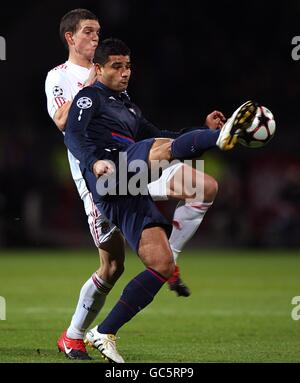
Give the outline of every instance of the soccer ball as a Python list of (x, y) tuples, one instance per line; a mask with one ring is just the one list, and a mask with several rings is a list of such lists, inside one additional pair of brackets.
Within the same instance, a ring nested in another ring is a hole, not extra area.
[(238, 140), (242, 145), (252, 148), (257, 148), (261, 147), (265, 145), (270, 141), (274, 134), (276, 129), (276, 125), (273, 114), (269, 109), (264, 106), (258, 106), (256, 114), (251, 124), (245, 131), (241, 133), (241, 135)]

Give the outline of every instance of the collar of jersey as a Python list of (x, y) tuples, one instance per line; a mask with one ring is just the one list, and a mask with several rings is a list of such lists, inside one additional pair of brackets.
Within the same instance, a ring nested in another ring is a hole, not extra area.
[(90, 69), (80, 65), (74, 63), (68, 60), (67, 59), (66, 63), (68, 66), (73, 68), (77, 70), (79, 70), (85, 73), (90, 71)]
[(102, 83), (98, 81), (97, 80), (93, 86), (97, 88), (101, 88), (100, 89), (104, 90), (105, 94), (109, 95), (109, 96), (111, 95), (117, 97), (121, 94), (120, 93), (115, 91), (114, 91), (106, 86)]

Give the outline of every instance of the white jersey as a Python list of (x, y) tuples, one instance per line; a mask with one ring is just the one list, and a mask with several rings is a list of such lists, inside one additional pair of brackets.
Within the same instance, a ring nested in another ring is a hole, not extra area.
[[(48, 72), (45, 84), (45, 90), (47, 98), (47, 107), (49, 115), (53, 119), (56, 111), (67, 101), (72, 101), (78, 92), (83, 88), (84, 84), (88, 77), (91, 70), (67, 61), (65, 63), (58, 66)], [(68, 156), (71, 172), (77, 188), (80, 195), (81, 199), (89, 192), (86, 185), (85, 181), (82, 176), (79, 165), (79, 162), (68, 149)]]

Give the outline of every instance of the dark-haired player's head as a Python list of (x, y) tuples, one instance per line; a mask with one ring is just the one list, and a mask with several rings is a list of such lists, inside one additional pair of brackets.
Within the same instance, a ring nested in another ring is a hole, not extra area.
[(99, 64), (103, 66), (108, 62), (109, 58), (109, 56), (130, 56), (131, 53), (129, 48), (122, 40), (115, 38), (109, 38), (102, 41), (100, 46), (96, 51), (95, 58), (94, 62)]
[(110, 39), (103, 40), (96, 52), (94, 60), (97, 70), (98, 80), (109, 88), (117, 92), (121, 92), (127, 89), (131, 73), (130, 49), (128, 47), (124, 42), (116, 38), (108, 38)]
[(84, 9), (74, 9), (63, 16), (60, 23), (60, 36), (62, 41), (69, 50), (70, 54), (74, 54), (79, 55), (89, 60), (92, 60), (99, 42), (99, 38), (100, 26), (98, 18), (91, 11)]

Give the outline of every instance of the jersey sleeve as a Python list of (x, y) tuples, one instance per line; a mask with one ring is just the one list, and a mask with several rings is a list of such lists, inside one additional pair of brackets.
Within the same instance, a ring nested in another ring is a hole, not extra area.
[(100, 105), (100, 101), (96, 90), (91, 87), (86, 87), (79, 92), (74, 99), (71, 105), (66, 126), (64, 140), (65, 144), (72, 154), (79, 160), (82, 167), (90, 169), (92, 171), (93, 164), (98, 160), (97, 154), (97, 147), (91, 138), (90, 131), (90, 122), (95, 115), (99, 113)]
[(139, 126), (139, 128), (137, 133), (136, 140), (139, 141), (144, 139), (157, 137), (161, 137), (161, 130), (158, 128), (144, 117), (142, 114), (140, 117)]
[(199, 130), (208, 129), (206, 126), (194, 127), (190, 127), (184, 128), (179, 131), (163, 130), (161, 130), (150, 122), (144, 117), (141, 114), (139, 128), (136, 139), (138, 141), (149, 138), (168, 138), (175, 139), (185, 133), (195, 130)]
[(47, 100), (47, 107), (49, 115), (53, 119), (56, 111), (67, 101), (72, 101), (72, 97), (69, 85), (67, 79), (62, 72), (53, 70), (48, 73), (45, 84), (45, 89)]
[(141, 116), (140, 119), (140, 124), (138, 132), (136, 139), (138, 141), (149, 138), (169, 138), (174, 139), (187, 132), (191, 130), (200, 129), (198, 128), (189, 128), (181, 129), (180, 131), (162, 130), (161, 130), (146, 119), (145, 117)]
[(138, 141), (139, 141), (150, 138), (170, 138), (174, 139), (178, 137), (185, 132), (185, 129), (182, 130), (178, 132), (169, 130), (162, 130), (160, 129), (144, 117), (139, 107), (131, 102), (131, 107), (134, 107), (134, 109), (139, 118), (139, 127), (135, 138), (137, 142)]

